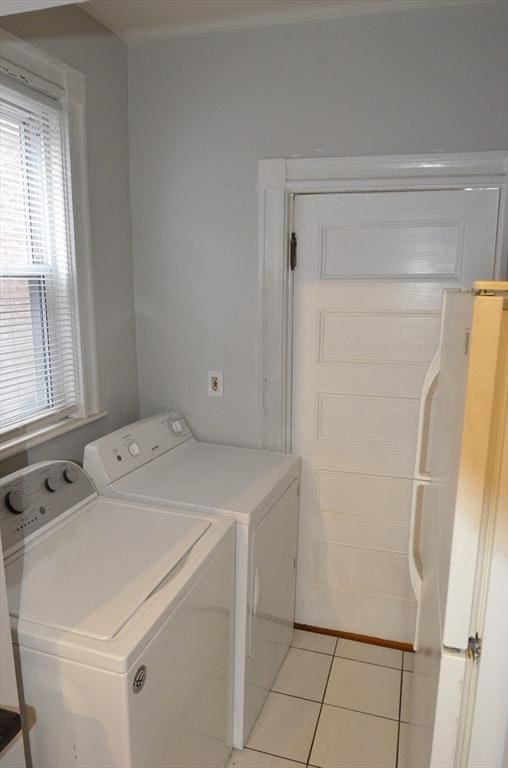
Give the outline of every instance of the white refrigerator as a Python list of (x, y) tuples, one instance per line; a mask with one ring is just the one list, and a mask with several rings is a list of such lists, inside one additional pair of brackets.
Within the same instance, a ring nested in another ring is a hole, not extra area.
[(508, 282), (475, 283), (473, 291), (446, 291), (444, 296), (440, 344), (425, 380), (421, 404), (409, 546), (410, 573), (418, 603), (418, 617), (415, 641), (416, 652), (410, 703), (410, 723), (406, 733), (405, 764), (398, 768), (502, 768), (507, 758), (508, 682), (508, 441)]

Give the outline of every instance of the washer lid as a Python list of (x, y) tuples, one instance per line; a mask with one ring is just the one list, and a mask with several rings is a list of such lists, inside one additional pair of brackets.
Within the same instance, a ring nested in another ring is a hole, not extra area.
[(21, 619), (100, 640), (112, 639), (126, 622), (211, 525), (210, 521), (188, 516), (174, 511), (156, 510), (97, 498), (67, 519), (64, 524), (51, 530), (6, 567), (6, 575), (10, 615)]

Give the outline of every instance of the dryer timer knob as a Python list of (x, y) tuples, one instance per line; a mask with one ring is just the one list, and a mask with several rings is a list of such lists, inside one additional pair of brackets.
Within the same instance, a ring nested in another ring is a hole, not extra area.
[(12, 491), (8, 492), (5, 498), (5, 503), (10, 512), (16, 514), (20, 514), (24, 512), (26, 508), (27, 501), (25, 496), (22, 492), (17, 490)]
[(72, 467), (66, 467), (63, 472), (63, 477), (66, 482), (70, 484), (75, 483), (78, 479), (78, 474), (77, 470)]

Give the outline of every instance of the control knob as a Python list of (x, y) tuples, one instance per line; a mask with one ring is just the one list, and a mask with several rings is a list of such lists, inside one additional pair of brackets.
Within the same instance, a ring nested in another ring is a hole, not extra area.
[(8, 492), (5, 498), (5, 502), (7, 507), (12, 513), (19, 514), (24, 512), (26, 508), (26, 497), (22, 492), (17, 490), (12, 491)]
[(134, 441), (128, 444), (128, 451), (131, 456), (135, 457), (139, 455), (140, 455), (141, 451), (140, 446)]
[(76, 469), (72, 467), (66, 467), (63, 472), (63, 477), (66, 482), (70, 484), (75, 483), (78, 479), (78, 473)]
[(58, 479), (55, 475), (50, 475), (45, 479), (45, 483), (44, 484), (47, 490), (51, 492), (56, 492), (58, 488)]

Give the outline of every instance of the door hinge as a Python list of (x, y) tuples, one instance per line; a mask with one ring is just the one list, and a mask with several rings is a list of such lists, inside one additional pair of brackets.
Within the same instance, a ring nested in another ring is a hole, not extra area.
[(470, 329), (466, 328), (465, 332), (464, 341), (464, 351), (465, 355), (467, 355), (469, 350), (470, 334)]
[(476, 661), (480, 658), (482, 647), (482, 640), (476, 632), (475, 636), (470, 636), (468, 640), (467, 654), (472, 660)]
[(291, 271), (294, 271), (297, 265), (297, 237), (295, 232), (292, 232), (290, 238), (290, 257), (289, 262)]

